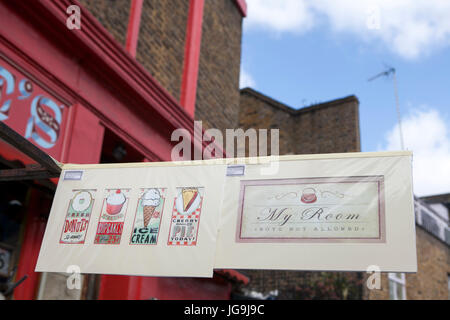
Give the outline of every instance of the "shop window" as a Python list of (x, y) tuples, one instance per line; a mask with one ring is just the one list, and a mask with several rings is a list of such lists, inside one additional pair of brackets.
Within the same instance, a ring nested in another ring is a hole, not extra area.
[(144, 157), (141, 153), (131, 146), (125, 142), (119, 137), (114, 133), (111, 130), (105, 129), (104, 138), (102, 147), (101, 158), (100, 163), (115, 163), (138, 162), (143, 162)]
[(428, 231), (434, 235), (439, 236), (440, 230), (435, 218), (430, 215), (423, 210), (422, 209), (421, 215), (422, 213), (422, 226)]
[(450, 274), (446, 275), (448, 276), (447, 281), (448, 279), (447, 283), (448, 281), (448, 298), (450, 301)]
[[(11, 283), (14, 274), (14, 270), (17, 265), (18, 261), (20, 245), (20, 235), (24, 220), (24, 205), (25, 207), (28, 188), (24, 184), (11, 182), (0, 183), (0, 294), (4, 295)], [(7, 296), (6, 298), (11, 298)]]
[(388, 278), (389, 276), (389, 285), (390, 299), (393, 300), (406, 300), (406, 281), (405, 274), (403, 273), (389, 273)]

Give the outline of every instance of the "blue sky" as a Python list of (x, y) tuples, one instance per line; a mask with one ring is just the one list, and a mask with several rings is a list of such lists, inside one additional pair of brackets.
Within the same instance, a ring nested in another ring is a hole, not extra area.
[(257, 32), (245, 32), (243, 38), (242, 57), (244, 69), (251, 75), (255, 82), (254, 86), (257, 90), (291, 106), (297, 108), (313, 103), (326, 101), (350, 95), (356, 95), (360, 102), (360, 122), (362, 151), (376, 151), (383, 139), (383, 135), (397, 123), (397, 117), (395, 109), (395, 99), (392, 78), (380, 78), (368, 83), (367, 79), (385, 69), (384, 65), (388, 64), (396, 68), (400, 104), (402, 114), (406, 115), (410, 109), (426, 105), (438, 109), (448, 118), (450, 109), (450, 48), (443, 49), (433, 54), (413, 61), (401, 58), (391, 52), (379, 50), (370, 50), (370, 45), (364, 44), (349, 36), (332, 35), (325, 27), (300, 35), (274, 35), (263, 31)]
[[(244, 26), (242, 52), (241, 85), (251, 87), (271, 97), (296, 108), (319, 102), (327, 101), (355, 94), (360, 102), (360, 124), (362, 151), (370, 151), (400, 149), (393, 82), (392, 78), (383, 77), (371, 82), (366, 81), (372, 76), (386, 69), (385, 65), (396, 67), (404, 138), (407, 149), (414, 151), (416, 164), (414, 175), (419, 179), (415, 184), (416, 193), (423, 195), (450, 192), (450, 22), (450, 7), (440, 2), (443, 7), (434, 7), (425, 2), (415, 0), (415, 7), (393, 6), (384, 1), (377, 7), (370, 7), (375, 1), (365, 1), (356, 8), (346, 0), (339, 0), (340, 8), (326, 0), (318, 0), (311, 8), (310, 1), (294, 0), (248, 0), (249, 10)], [(423, 171), (429, 166), (438, 167), (433, 178)], [(403, 4), (411, 1), (402, 0)]]

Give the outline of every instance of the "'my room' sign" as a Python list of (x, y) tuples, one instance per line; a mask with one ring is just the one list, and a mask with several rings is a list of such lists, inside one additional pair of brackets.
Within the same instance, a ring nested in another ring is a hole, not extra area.
[(365, 177), (334, 177), (270, 180), (243, 180), (240, 185), (239, 226), (237, 230), (236, 240), (240, 242), (343, 242), (385, 242), (384, 214), (384, 176), (367, 176)]

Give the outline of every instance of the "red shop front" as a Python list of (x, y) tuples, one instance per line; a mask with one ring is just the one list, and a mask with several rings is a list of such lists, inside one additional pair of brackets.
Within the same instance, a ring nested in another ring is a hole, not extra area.
[[(87, 12), (83, 12), (83, 24), (81, 30), (69, 30), (66, 25), (68, 1), (2, 1), (0, 5), (0, 120), (57, 160), (66, 163), (99, 163), (155, 161), (170, 161), (172, 147), (171, 134), (176, 128), (185, 128), (193, 135), (193, 118), (165, 89), (161, 87), (139, 63), (109, 35), (105, 29)], [(229, 299), (231, 289), (230, 278), (246, 282), (246, 278), (233, 271), (220, 271), (211, 279), (133, 277), (119, 276), (102, 276), (88, 283), (96, 287), (95, 299)], [(28, 278), (14, 291), (14, 299), (36, 299), (39, 289), (40, 276), (34, 270), (51, 202), (51, 193), (45, 192), (41, 188), (20, 186), (14, 187), (2, 185), (2, 193), (9, 194), (4, 200), (9, 204), (20, 203), (23, 209), (23, 220), (19, 221), (16, 243), (8, 245), (14, 247), (10, 265), (18, 264), (15, 280), (27, 274)], [(14, 150), (2, 147), (0, 155), (4, 163), (27, 162)], [(20, 193), (24, 194), (21, 199), (10, 198)], [(202, 148), (202, 143), (194, 143), (193, 148)]]

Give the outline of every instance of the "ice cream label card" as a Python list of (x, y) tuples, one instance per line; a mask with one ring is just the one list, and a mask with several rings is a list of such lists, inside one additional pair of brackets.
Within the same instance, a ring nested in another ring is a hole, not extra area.
[(177, 188), (177, 195), (174, 200), (168, 245), (191, 246), (195, 246), (197, 243), (198, 229), (204, 194), (204, 188), (200, 187), (186, 187), (182, 188)]
[(129, 195), (130, 189), (106, 189), (106, 195), (104, 199), (94, 242), (96, 244), (119, 244), (121, 239), (126, 214), (129, 201)]
[(152, 245), (157, 243), (165, 200), (165, 188), (149, 188), (147, 189), (141, 189), (141, 194), (139, 198), (135, 216), (133, 229), (130, 241), (130, 244), (144, 244)]
[(73, 244), (82, 244), (84, 243), (91, 215), (94, 202), (95, 189), (89, 190), (89, 189), (82, 190), (72, 190), (73, 195), (69, 202), (63, 229), (61, 234), (60, 243)]

